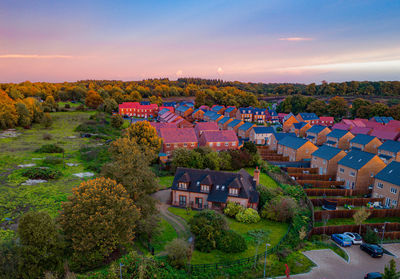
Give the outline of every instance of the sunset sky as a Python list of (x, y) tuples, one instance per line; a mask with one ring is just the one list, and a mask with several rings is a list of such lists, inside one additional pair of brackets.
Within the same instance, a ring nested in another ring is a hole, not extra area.
[(135, 80), (164, 77), (175, 79), (179, 77), (196, 77), (258, 82), (308, 82), (360, 80), (400, 80), (400, 1), (394, 0), (360, 1), (300, 0), (266, 0), (260, 1), (212, 0), (138, 1), (68, 0), (0, 0), (0, 82), (41, 81), (59, 82), (86, 79), (108, 79)]

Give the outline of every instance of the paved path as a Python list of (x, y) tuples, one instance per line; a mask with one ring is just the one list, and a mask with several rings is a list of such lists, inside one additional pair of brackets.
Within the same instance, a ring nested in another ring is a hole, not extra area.
[[(340, 279), (338, 278), (349, 279), (364, 278), (365, 274), (371, 272), (384, 272), (384, 267), (393, 257), (386, 254), (381, 258), (372, 258), (366, 253), (360, 250), (359, 245), (357, 245), (343, 249), (349, 254), (349, 263), (332, 251), (328, 249), (308, 251), (302, 253), (314, 262), (317, 266), (312, 269), (309, 273), (305, 274), (291, 276), (291, 278), (300, 279)], [(396, 255), (400, 255), (400, 244), (385, 244), (384, 248)], [(400, 265), (400, 259), (395, 257), (396, 264)]]

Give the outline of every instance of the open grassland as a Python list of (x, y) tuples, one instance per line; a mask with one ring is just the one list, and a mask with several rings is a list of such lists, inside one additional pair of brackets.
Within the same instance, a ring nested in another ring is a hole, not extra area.
[[(31, 210), (45, 210), (52, 216), (56, 216), (61, 208), (61, 202), (66, 200), (73, 187), (78, 185), (84, 180), (73, 175), (74, 174), (86, 171), (84, 165), (79, 156), (79, 150), (82, 146), (91, 145), (99, 145), (102, 141), (85, 138), (80, 138), (79, 133), (75, 132), (75, 128), (81, 123), (87, 120), (93, 112), (59, 112), (51, 114), (53, 121), (53, 126), (47, 129), (36, 123), (31, 129), (17, 129), (18, 136), (14, 138), (10, 138), (0, 139), (0, 228), (5, 229), (15, 229), (19, 216), (25, 212)], [(38, 167), (42, 167), (54, 169), (61, 172), (61, 177), (57, 179), (52, 179), (47, 182), (34, 185), (21, 185), (28, 179), (22, 175), (24, 168), (18, 168), (19, 164), (34, 164)], [(56, 144), (65, 150), (64, 157), (61, 153), (54, 154), (38, 153), (34, 152), (44, 144)], [(59, 158), (58, 163), (50, 164), (44, 160), (47, 157)], [(73, 166), (68, 166), (67, 163), (74, 163), (79, 165)], [(49, 139), (44, 140), (44, 136)]]
[[(266, 243), (261, 243), (258, 252), (256, 245), (253, 240), (248, 234), (249, 231), (260, 229), (270, 231), (270, 239), (268, 242), (272, 247), (275, 246), (286, 233), (288, 229), (288, 224), (261, 219), (261, 221), (255, 224), (247, 224), (238, 222), (234, 219), (228, 217), (227, 220), (230, 229), (236, 232), (244, 237), (247, 243), (248, 247), (246, 251), (238, 253), (225, 253), (218, 250), (214, 250), (210, 253), (206, 253), (195, 250), (193, 251), (191, 263), (194, 264), (203, 264), (210, 263), (225, 262), (253, 256), (257, 253), (262, 253)], [(194, 211), (187, 211), (185, 209), (170, 207), (168, 210), (172, 213), (183, 218), (187, 222), (198, 212)]]

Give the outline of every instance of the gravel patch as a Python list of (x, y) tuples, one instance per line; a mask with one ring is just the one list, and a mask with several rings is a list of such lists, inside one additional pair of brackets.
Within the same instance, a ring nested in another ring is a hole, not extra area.
[(22, 168), (33, 167), (37, 165), (34, 163), (30, 163), (28, 164), (23, 164), (17, 166), (20, 168)]
[(0, 132), (0, 139), (3, 138), (3, 139), (6, 138), (13, 138), (19, 136), (19, 132), (18, 134), (15, 129), (10, 129)]
[(66, 165), (71, 167), (75, 166), (79, 166), (79, 163), (66, 163)]
[(23, 184), (22, 182), (22, 185), (35, 185), (41, 183), (46, 183), (47, 181), (48, 180), (34, 179), (30, 179), (26, 180)]
[(81, 172), (83, 173), (78, 173), (72, 175), (79, 177), (80, 178), (82, 178), (94, 176), (94, 173), (90, 172)]

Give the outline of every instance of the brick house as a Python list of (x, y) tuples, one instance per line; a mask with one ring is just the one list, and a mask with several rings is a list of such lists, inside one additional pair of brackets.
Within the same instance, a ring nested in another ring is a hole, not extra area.
[(319, 118), (318, 125), (319, 123), (319, 125), (332, 127), (334, 124), (334, 117), (326, 117), (322, 116), (320, 117)]
[(300, 137), (304, 137), (306, 135), (306, 131), (312, 127), (309, 123), (305, 122), (297, 122), (299, 123), (294, 123), (289, 131), (296, 134), (296, 136)]
[(196, 135), (199, 138), (202, 132), (207, 131), (212, 131), (219, 130), (217, 123), (213, 122), (200, 122), (196, 123), (195, 127), (194, 127)]
[(219, 123), (217, 123), (220, 130), (227, 130), (227, 126), (230, 122), (234, 120), (234, 119), (226, 116), (224, 117), (217, 122)]
[(399, 207), (400, 189), (400, 162), (393, 161), (379, 172), (375, 177), (373, 191), (372, 197), (379, 198), (385, 197), (385, 205), (388, 206)]
[(238, 129), (242, 124), (243, 126), (244, 122), (238, 119), (234, 119), (234, 120), (229, 123), (228, 122), (227, 129), (228, 130), (233, 130), (237, 133), (238, 133)]
[(255, 143), (255, 144), (264, 145), (268, 143), (271, 136), (275, 131), (272, 127), (260, 126), (254, 126), (250, 131), (249, 137), (249, 141)]
[(123, 116), (126, 115), (132, 117), (136, 117), (145, 118), (154, 117), (158, 111), (158, 108), (157, 104), (148, 104), (144, 105), (139, 103), (140, 102), (124, 102), (126, 103), (119, 104), (119, 114)]
[(315, 125), (319, 123), (319, 117), (314, 113), (299, 113), (296, 117), (296, 118), (298, 121), (299, 122), (304, 122), (308, 123), (312, 125)]
[(194, 111), (192, 107), (182, 106), (178, 106), (180, 107), (176, 108), (175, 113), (180, 116), (186, 118), (188, 118), (193, 112)]
[(267, 114), (269, 115), (267, 111), (267, 109), (258, 108), (254, 108), (253, 111), (253, 122), (255, 122), (261, 124), (265, 123), (267, 119)]
[(236, 113), (236, 119), (243, 120), (241, 121), (248, 122), (252, 122), (253, 120), (253, 114), (254, 108), (252, 107), (249, 107), (245, 108), (239, 108)]
[(327, 138), (327, 133), (328, 135), (331, 131), (328, 127), (320, 125), (315, 125), (306, 131), (306, 138), (310, 141), (316, 145), (321, 145), (326, 142)]
[(202, 132), (199, 138), (199, 145), (202, 146), (207, 146), (216, 151), (235, 149), (238, 149), (239, 143), (237, 136), (235, 132), (231, 130), (219, 130), (215, 131), (206, 131)]
[(350, 130), (351, 128), (351, 126), (347, 124), (343, 123), (336, 123), (332, 126), (332, 130), (338, 129), (343, 130)]
[(290, 115), (285, 121), (284, 119), (283, 126), (283, 132), (289, 132), (294, 123), (299, 123), (299, 122), (294, 115)]
[(215, 105), (213, 106), (212, 106), (211, 110), (219, 114), (222, 114), (223, 116), (225, 109), (225, 107), (220, 105)]
[(204, 111), (201, 109), (197, 109), (193, 111), (192, 115), (192, 119), (195, 120), (202, 120), (204, 116), (205, 111)]
[(211, 117), (216, 116), (214, 115), (219, 115), (216, 112), (212, 111), (206, 111), (203, 115), (203, 120), (207, 122), (210, 122)]
[(150, 125), (154, 127), (156, 130), (159, 136), (160, 136), (160, 129), (163, 128), (178, 128), (177, 124), (175, 123), (171, 123), (155, 122), (150, 122)]
[(227, 117), (234, 118), (236, 117), (236, 113), (237, 111), (236, 107), (232, 106), (229, 107), (228, 106), (224, 112), (224, 116)]
[(370, 135), (376, 137), (381, 141), (383, 142), (387, 140), (391, 140), (395, 141), (400, 137), (400, 133), (397, 129), (384, 127), (386, 128), (378, 129), (373, 129)]
[(278, 114), (275, 110), (269, 109), (267, 111), (267, 120), (273, 122), (273, 123), (277, 123), (279, 122), (279, 118)]
[(247, 122), (248, 123), (245, 123), (239, 127), (237, 133), (238, 133), (238, 137), (242, 139), (246, 139), (249, 138), (251, 129), (256, 126), (255, 124)]
[(321, 175), (336, 175), (337, 171), (338, 163), (339, 160), (346, 156), (346, 153), (341, 149), (334, 147), (323, 145), (313, 152), (311, 156), (311, 168), (318, 168), (318, 173)]
[(378, 148), (382, 143), (378, 138), (368, 135), (359, 134), (354, 137), (354, 138), (350, 140), (350, 148), (353, 148), (372, 153), (377, 154), (377, 150)]
[(328, 134), (327, 135), (327, 141), (324, 143), (329, 146), (339, 148), (343, 150), (345, 150), (349, 149), (350, 145), (350, 140), (354, 138), (354, 135), (350, 132), (346, 130), (334, 129)]
[(209, 121), (212, 122), (216, 122), (216, 123), (225, 116), (221, 115), (222, 114), (215, 114), (211, 116), (210, 115)]
[(297, 136), (293, 133), (279, 133), (275, 132), (270, 136), (268, 144), (269, 148), (270, 149), (276, 151), (278, 148), (278, 142), (284, 138), (284, 137), (289, 136), (295, 137)]
[(354, 149), (352, 149), (347, 155), (338, 162), (338, 168), (336, 178), (337, 181), (345, 181), (345, 187), (349, 189), (358, 189), (367, 191), (373, 185), (374, 181), (374, 176), (383, 169), (386, 165), (378, 156), (372, 153), (362, 151)]
[[(400, 162), (400, 142), (396, 141), (388, 140), (378, 147), (378, 156), (387, 164), (394, 160), (395, 161)], [(400, 177), (400, 172), (399, 175)]]
[(257, 210), (259, 199), (259, 195), (255, 188), (259, 182), (259, 170), (255, 169), (254, 178), (243, 169), (236, 173), (228, 172), (206, 170), (183, 168), (178, 167), (176, 171), (173, 183), (171, 189), (172, 205), (182, 207), (190, 207), (198, 209), (208, 208), (209, 209), (221, 209), (225, 207), (228, 202), (238, 203), (247, 208), (252, 208)]
[(393, 120), (394, 120), (393, 117), (377, 116), (375, 116), (371, 118), (370, 121), (374, 121), (382, 124), (386, 124)]
[(289, 161), (300, 161), (306, 159), (310, 159), (313, 152), (318, 149), (314, 144), (307, 140), (302, 138), (288, 136), (281, 139), (278, 143), (277, 153), (287, 157), (289, 157)]
[(193, 124), (180, 116), (179, 115), (178, 119), (176, 119), (175, 123), (177, 124), (178, 128), (193, 128)]
[(198, 140), (196, 136), (195, 130), (192, 128), (159, 128), (160, 136), (163, 140), (162, 147), (162, 152), (170, 156), (175, 149), (180, 148), (194, 149), (198, 147)]
[(363, 134), (368, 135), (366, 134), (370, 135), (372, 131), (372, 128), (366, 127), (353, 127), (355, 128), (351, 129), (351, 133), (354, 135)]
[(173, 107), (160, 106), (159, 108), (158, 106), (158, 110), (159, 112), (165, 109), (170, 111), (171, 112), (175, 112), (175, 108)]

